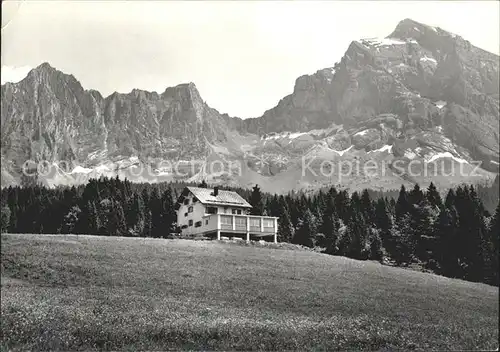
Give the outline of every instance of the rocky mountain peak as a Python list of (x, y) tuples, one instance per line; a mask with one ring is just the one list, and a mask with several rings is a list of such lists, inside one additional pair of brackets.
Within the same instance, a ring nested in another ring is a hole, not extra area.
[(438, 28), (421, 23), (408, 18), (406, 18), (398, 23), (395, 29), (387, 38), (397, 38), (402, 39), (417, 38), (423, 35), (436, 35), (440, 32), (445, 32)]
[[(69, 182), (79, 182), (102, 174), (114, 176), (139, 160), (154, 167), (165, 160), (204, 162), (216, 160), (227, 162), (245, 157), (243, 175), (218, 175), (211, 182), (234, 182), (242, 186), (258, 183), (270, 190), (287, 191), (296, 187), (317, 187), (332, 180), (304, 179), (294, 173), (304, 156), (317, 158), (318, 162), (327, 158), (410, 160), (417, 158), (428, 160), (442, 159), (466, 165), (471, 160), (481, 160), (485, 169), (498, 172), (498, 56), (475, 47), (463, 38), (436, 27), (429, 26), (410, 19), (403, 19), (389, 36), (382, 38), (367, 38), (353, 41), (339, 62), (296, 79), (293, 91), (260, 117), (242, 120), (220, 113), (206, 104), (194, 83), (188, 82), (167, 88), (161, 93), (135, 89), (127, 93), (114, 93), (104, 99), (97, 91), (84, 90), (76, 79), (45, 63), (32, 70), (25, 80), (2, 87), (2, 159), (11, 162), (2, 167), (2, 180), (18, 178), (17, 167), (27, 159), (67, 160), (80, 167), (68, 177)], [(377, 180), (359, 174), (344, 182), (345, 187), (377, 186), (382, 188), (399, 187), (403, 179), (393, 175)], [(206, 176), (206, 165), (185, 178), (197, 182)], [(162, 177), (151, 176), (150, 181), (170, 179), (175, 176), (159, 169)], [(450, 179), (433, 177), (435, 184), (450, 184)], [(403, 180), (425, 184), (429, 179), (415, 180)], [(55, 178), (50, 181), (56, 184), (61, 181)]]

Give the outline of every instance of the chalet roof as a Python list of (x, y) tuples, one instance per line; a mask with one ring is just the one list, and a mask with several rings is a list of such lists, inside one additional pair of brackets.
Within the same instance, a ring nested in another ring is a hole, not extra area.
[(222, 190), (218, 190), (218, 195), (216, 196), (213, 195), (214, 190), (210, 188), (186, 187), (179, 198), (178, 202), (181, 203), (186, 195), (190, 192), (203, 204), (212, 205), (230, 206), (234, 206), (250, 208), (252, 207), (246, 200), (237, 193), (232, 191)]

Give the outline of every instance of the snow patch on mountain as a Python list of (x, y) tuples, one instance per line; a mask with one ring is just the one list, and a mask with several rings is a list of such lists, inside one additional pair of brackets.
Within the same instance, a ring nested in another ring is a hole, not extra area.
[(94, 171), (99, 172), (107, 172), (111, 171), (109, 167), (108, 166), (103, 164), (104, 165), (100, 165), (95, 168)]
[(437, 62), (434, 58), (430, 58), (430, 57), (425, 56), (421, 58), (420, 57), (420, 61), (425, 62), (429, 61), (435, 63), (433, 64), (437, 64)]
[(93, 169), (87, 168), (81, 166), (77, 166), (69, 173), (73, 174), (80, 173), (87, 174), (93, 171)]
[(405, 157), (409, 159), (413, 159), (417, 157), (417, 154), (413, 151), (410, 149), (406, 149), (404, 155)]
[(345, 154), (347, 152), (353, 148), (352, 144), (351, 146), (345, 149), (340, 151), (334, 150), (333, 149), (331, 150), (341, 156)]
[(446, 107), (447, 102), (443, 101), (439, 100), (441, 101), (438, 101), (434, 103), (437, 108), (442, 109), (445, 105)]
[(366, 46), (380, 47), (381, 46), (402, 45), (406, 44), (406, 42), (390, 38), (363, 38), (359, 40), (360, 43)]
[(368, 153), (378, 152), (382, 152), (387, 151), (389, 153), (393, 152), (392, 151), (393, 146), (391, 145), (385, 145), (381, 147), (381, 148), (369, 151)]
[(305, 132), (290, 132), (286, 131), (288, 132), (276, 133), (267, 135), (262, 137), (263, 140), (273, 140), (285, 138), (292, 139), (294, 139), (301, 136), (301, 135), (308, 134)]
[(360, 136), (365, 135), (368, 131), (369, 130), (365, 130), (355, 133), (355, 136), (359, 135)]
[(456, 161), (460, 163), (468, 163), (467, 160), (460, 158), (459, 158), (455, 156), (449, 152), (440, 152), (442, 153), (437, 153), (433, 155), (427, 160), (425, 160), (429, 163), (441, 158), (451, 158)]

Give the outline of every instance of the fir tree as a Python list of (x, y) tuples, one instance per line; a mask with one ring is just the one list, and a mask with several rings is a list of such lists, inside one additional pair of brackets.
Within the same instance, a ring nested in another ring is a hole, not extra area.
[(458, 256), (456, 246), (456, 240), (457, 217), (453, 208), (443, 207), (440, 212), (437, 220), (434, 226), (435, 245), (433, 249), (433, 257), (437, 262), (439, 266), (441, 274), (453, 277), (460, 277), (458, 261)]
[(394, 245), (395, 249), (392, 256), (398, 265), (406, 264), (407, 265), (413, 261), (415, 250), (414, 235), (414, 231), (411, 225), (411, 218), (409, 214), (404, 214), (392, 229), (391, 232), (392, 241), (394, 241)]
[(349, 220), (350, 210), (350, 199), (346, 190), (342, 190), (344, 191), (339, 192), (337, 196), (335, 198), (335, 203), (336, 213), (343, 222), (345, 223)]
[(286, 203), (284, 199), (280, 198), (279, 204), (280, 212), (278, 223), (278, 240), (281, 242), (291, 242), (294, 236), (294, 230)]
[(335, 208), (334, 199), (330, 197), (327, 201), (323, 214), (321, 225), (321, 232), (324, 234), (325, 242), (319, 245), (326, 247), (328, 252), (332, 253), (332, 254), (336, 252), (338, 233), (340, 226), (339, 220)]
[(172, 196), (172, 189), (168, 186), (162, 195), (162, 211), (163, 221), (162, 221), (164, 228), (164, 236), (168, 236), (175, 231), (177, 219), (175, 208), (174, 200)]
[(369, 250), (368, 259), (373, 260), (381, 261), (383, 257), (382, 244), (382, 240), (380, 236), (380, 232), (382, 232), (378, 229), (370, 228), (368, 236), (368, 240)]
[(390, 253), (394, 253), (395, 248), (393, 242), (391, 242), (391, 236), (392, 220), (391, 216), (387, 208), (385, 200), (383, 198), (379, 198), (376, 203), (375, 212), (375, 226), (380, 230), (379, 234), (382, 242), (382, 246)]
[(499, 286), (499, 255), (500, 247), (499, 249), (500, 226), (499, 222), (500, 220), (500, 201), (497, 206), (494, 214), (489, 225), (488, 233), (486, 243), (485, 254), (487, 267), (486, 268), (486, 281), (492, 284), (492, 285)]
[(0, 228), (0, 232), (3, 233), (8, 231), (9, 229), (9, 224), (11, 217), (11, 213), (10, 209), (8, 205), (3, 205), (1, 208)]
[(149, 204), (149, 209), (151, 212), (152, 217), (151, 218), (151, 236), (157, 238), (163, 237), (164, 231), (168, 230), (163, 227), (163, 211), (162, 202), (160, 198), (159, 192), (157, 187), (154, 187), (150, 195)]
[(408, 197), (408, 202), (410, 205), (419, 205), (424, 199), (424, 194), (418, 184), (415, 184), (414, 188), (409, 192)]
[(317, 227), (316, 226), (316, 221), (311, 211), (307, 209), (304, 214), (303, 218), (302, 218), (298, 229), (293, 238), (293, 243), (313, 248), (312, 247), (315, 245), (315, 236)]
[(143, 237), (151, 237), (152, 231), (152, 215), (150, 210), (148, 209), (147, 208), (145, 212), (144, 223), (144, 228)]
[(76, 224), (77, 224), (81, 210), (78, 206), (73, 206), (66, 215), (64, 219), (63, 229), (63, 233), (67, 233), (69, 234), (74, 232)]
[(399, 194), (398, 199), (396, 203), (395, 208), (396, 221), (398, 221), (404, 216), (409, 213), (410, 209), (410, 205), (408, 199), (408, 195), (404, 186), (405, 185), (402, 185)]
[(114, 236), (123, 236), (127, 235), (126, 222), (122, 205), (117, 201), (112, 201), (111, 204), (108, 215), (107, 231), (109, 235)]
[(98, 212), (96, 206), (95, 202), (91, 201), (89, 201), (87, 205), (88, 218), (88, 224), (89, 234), (98, 234), (101, 228), (101, 224)]
[(361, 206), (363, 215), (367, 224), (373, 226), (375, 223), (375, 210), (374, 205), (370, 197), (370, 195), (367, 189), (366, 189), (362, 191), (361, 202)]
[(443, 204), (441, 197), (434, 184), (431, 182), (429, 186), (425, 195), (430, 205), (434, 207), (440, 208), (444, 205)]
[(259, 186), (255, 185), (252, 192), (250, 199), (250, 204), (252, 207), (250, 214), (253, 215), (263, 215), (264, 213), (264, 204)]
[(347, 224), (347, 232), (346, 234), (347, 238), (347, 242), (346, 255), (351, 258), (356, 259), (367, 259), (369, 255), (369, 252), (366, 247), (369, 228), (366, 223), (364, 218), (361, 212), (360, 213), (355, 206), (351, 211), (351, 216)]

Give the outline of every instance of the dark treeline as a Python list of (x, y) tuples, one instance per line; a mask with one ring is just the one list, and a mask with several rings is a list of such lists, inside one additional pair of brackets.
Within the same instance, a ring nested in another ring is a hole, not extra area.
[[(289, 242), (310, 247), (323, 247), (326, 253), (358, 259), (389, 262), (399, 266), (411, 266), (429, 270), (450, 277), (498, 285), (499, 221), (499, 206), (492, 212), (487, 211), (481, 199), (494, 187), (476, 187), (465, 185), (449, 190), (443, 199), (432, 183), (425, 191), (416, 185), (408, 191), (403, 185), (396, 196), (365, 190), (360, 193), (332, 188), (308, 195), (299, 192), (279, 196), (260, 192), (258, 186), (252, 190), (231, 188), (252, 203), (252, 213), (279, 217), (278, 238), (280, 242)], [(60, 187), (53, 189), (37, 186), (4, 188), (1, 192), (1, 232), (63, 234), (76, 233), (114, 236), (167, 237), (178, 231), (176, 224), (175, 201), (186, 183), (137, 184), (124, 180), (102, 178), (77, 187)], [(483, 197), (478, 196), (481, 188)]]

